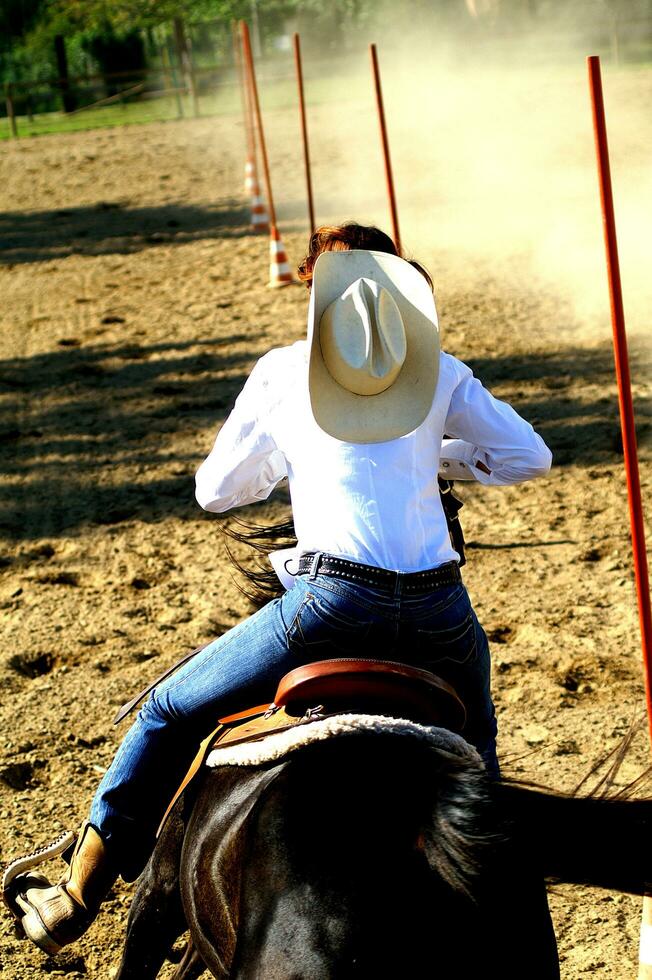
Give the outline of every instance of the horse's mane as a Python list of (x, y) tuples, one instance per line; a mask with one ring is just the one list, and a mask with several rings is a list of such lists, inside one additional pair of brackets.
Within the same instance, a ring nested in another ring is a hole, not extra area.
[[(291, 782), (304, 803), (295, 808), (305, 819), (305, 799), (318, 798), (321, 815), (311, 808), (311, 835), (320, 840), (345, 820), (348, 836), (378, 834), (380, 851), (386, 850), (389, 837), (408, 840), (425, 858), (430, 868), (454, 891), (472, 899), (480, 872), (502, 835), (493, 811), (489, 780), (483, 767), (471, 760), (403, 736), (376, 734), (349, 738), (344, 752), (342, 737), (308, 745), (293, 757), (294, 774)], [(317, 818), (324, 827), (322, 833), (314, 823)]]
[(490, 784), (485, 772), (469, 764), (468, 760), (462, 760), (438, 750), (437, 792), (432, 811), (432, 818), (424, 834), (424, 849), (430, 866), (456, 891), (472, 897), (475, 883), (482, 867), (487, 853), (503, 836), (491, 815)]
[(647, 731), (647, 716), (643, 714), (638, 718), (633, 719), (627, 731), (614, 748), (596, 759), (589, 770), (573, 790), (574, 795), (582, 794), (591, 798), (601, 799), (620, 800), (639, 798), (649, 798), (652, 785), (652, 766), (648, 766), (637, 776), (618, 786), (618, 782), (623, 764), (634, 747), (635, 739)]
[(636, 747), (635, 743), (641, 736), (646, 737), (647, 725), (647, 717), (645, 713), (633, 718), (626, 732), (614, 747), (596, 757), (578, 783), (571, 790), (564, 792), (557, 791), (542, 783), (510, 775), (509, 769), (520, 756), (500, 759), (503, 772), (502, 781), (509, 785), (541, 791), (553, 796), (609, 801), (622, 800), (650, 800), (652, 796), (652, 765), (647, 766), (632, 778), (622, 778), (622, 768)]

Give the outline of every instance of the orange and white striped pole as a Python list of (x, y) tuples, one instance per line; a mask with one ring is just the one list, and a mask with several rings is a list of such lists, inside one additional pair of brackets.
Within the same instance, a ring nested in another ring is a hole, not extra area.
[(248, 159), (245, 168), (245, 186), (250, 196), (251, 202), (251, 215), (250, 220), (253, 232), (268, 234), (270, 227), (268, 212), (260, 188), (256, 163), (255, 148), (253, 156)]
[[(610, 300), (614, 351), (625, 468), (627, 484), (633, 557), (643, 658), (646, 699), (650, 737), (652, 742), (652, 612), (636, 435), (623, 300), (620, 273), (601, 74), (599, 57), (591, 56), (587, 60), (602, 211)], [(639, 980), (652, 980), (652, 896), (646, 894), (644, 898), (639, 951)]]
[(267, 234), (270, 229), (270, 225), (268, 213), (264, 199), (261, 193), (258, 175), (255, 136), (253, 117), (251, 87), (248, 75), (243, 78), (243, 91), (245, 99), (247, 116), (248, 140), (250, 151), (246, 167), (246, 178), (245, 183), (248, 188), (251, 199), (251, 223), (253, 231), (262, 234)]
[(269, 286), (276, 287), (291, 284), (293, 280), (292, 272), (284, 246), (277, 228), (273, 223), (270, 227), (270, 277)]
[(277, 228), (271, 183), (270, 172), (256, 80), (248, 26), (244, 20), (240, 24), (245, 64), (249, 83), (249, 89), (263, 165), (263, 170), (270, 220), (270, 277), (269, 286), (274, 287), (280, 287), (290, 284), (294, 281), (283, 243)]
[(269, 220), (266, 207), (260, 191), (257, 169), (255, 138), (248, 80), (243, 67), (243, 57), (240, 38), (238, 34), (237, 25), (233, 21), (233, 39), (234, 57), (241, 93), (243, 120), (246, 138), (245, 178), (244, 182), (245, 192), (251, 199), (251, 225), (254, 232), (268, 233), (269, 229)]
[(255, 154), (255, 146), (253, 140), (253, 133), (250, 121), (250, 114), (245, 80), (242, 61), (242, 54), (237, 24), (234, 20), (232, 26), (233, 57), (237, 80), (240, 89), (243, 125), (245, 134), (246, 148), (244, 190), (247, 195), (251, 190), (251, 181), (256, 169)]

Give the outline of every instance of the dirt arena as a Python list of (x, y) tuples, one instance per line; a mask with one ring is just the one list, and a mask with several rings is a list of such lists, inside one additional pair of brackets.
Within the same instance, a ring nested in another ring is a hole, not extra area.
[[(219, 528), (193, 501), (193, 475), (257, 356), (303, 335), (307, 296), (302, 286), (273, 291), (266, 287), (267, 241), (250, 234), (243, 190), (242, 130), (237, 118), (199, 120), (41, 138), (3, 145), (0, 161), (1, 428), (0, 603), (3, 640), (0, 658), (0, 862), (27, 852), (80, 821), (123, 732), (110, 726), (115, 708), (182, 653), (231, 627), (249, 611), (227, 568)], [(610, 336), (604, 315), (588, 332), (566, 290), (553, 291), (522, 251), (468, 255), (433, 233), (410, 236), (410, 218), (423, 177), (406, 184), (406, 159), (398, 160), (399, 198), (409, 199), (404, 227), (405, 246), (430, 268), (435, 279), (444, 347), (468, 362), (497, 396), (507, 399), (536, 426), (555, 453), (550, 477), (518, 488), (461, 488), (468, 557), (465, 579), (492, 643), (501, 755), (508, 771), (563, 790), (571, 790), (601, 754), (616, 746), (643, 707), (639, 644)], [(550, 891), (565, 980), (591, 975), (621, 980), (636, 974), (640, 900), (566, 885)], [(0, 950), (0, 967), (11, 980), (50, 974), (107, 980), (117, 964), (132, 889), (120, 884), (85, 940), (53, 960), (15, 939), (5, 919)], [(329, 128), (332, 111), (321, 107), (312, 116), (313, 133), (324, 133), (316, 172), (318, 220), (386, 220), (381, 178), (358, 210), (343, 174), (349, 161)], [(294, 265), (307, 239), (295, 114), (279, 111), (268, 115), (283, 237)], [(649, 354), (637, 333), (631, 346), (641, 434), (642, 479), (648, 513), (652, 504), (647, 428), (650, 418)], [(286, 510), (283, 492), (247, 516), (273, 520)], [(347, 131), (373, 125), (364, 106), (347, 110)], [(648, 762), (643, 738), (625, 768), (630, 778)], [(381, 171), (374, 161), (369, 186)], [(340, 186), (345, 210), (336, 205)]]

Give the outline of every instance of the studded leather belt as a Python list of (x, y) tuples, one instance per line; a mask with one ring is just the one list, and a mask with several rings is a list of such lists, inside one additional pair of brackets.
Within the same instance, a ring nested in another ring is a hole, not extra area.
[(404, 573), (352, 561), (324, 553), (315, 552), (303, 554), (299, 560), (298, 575), (324, 575), (379, 589), (390, 594), (408, 594), (427, 593), (443, 587), (461, 582), (461, 574), (457, 562), (452, 561), (438, 567), (418, 572)]

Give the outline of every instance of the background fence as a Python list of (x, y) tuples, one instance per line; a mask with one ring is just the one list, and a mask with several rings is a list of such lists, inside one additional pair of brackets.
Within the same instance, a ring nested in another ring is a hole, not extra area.
[[(171, 119), (239, 111), (236, 70), (228, 31), (218, 24), (217, 43), (206, 32), (210, 25), (197, 25), (189, 30), (177, 18), (166, 36), (149, 33), (148, 43), (142, 45), (144, 65), (117, 71), (89, 71), (71, 76), (67, 72), (64, 38), (55, 38), (59, 76), (4, 82), (4, 99), (0, 99), (0, 139), (126, 123)], [(519, 52), (532, 64), (575, 62), (578, 56), (590, 53), (600, 54), (605, 62), (630, 67), (652, 64), (652, 0), (649, 12), (633, 16), (605, 16), (588, 25), (575, 23), (563, 28), (539, 23), (534, 31), (531, 22), (515, 22), (508, 24), (468, 21), (463, 39), (463, 50), (483, 64), (503, 64)], [(257, 62), (261, 80), (271, 86), (268, 97), (282, 105), (286, 88), (288, 105), (293, 98), (293, 72), (290, 36), (281, 34)], [(351, 48), (320, 52), (314, 38), (305, 63), (306, 80), (311, 83), (311, 99), (318, 97), (318, 79), (329, 80), (332, 87), (352, 53)], [(433, 38), (432, 57), (438, 57), (437, 42), (449, 43), (451, 38)], [(401, 31), (386, 40), (387, 46), (401, 44)]]

